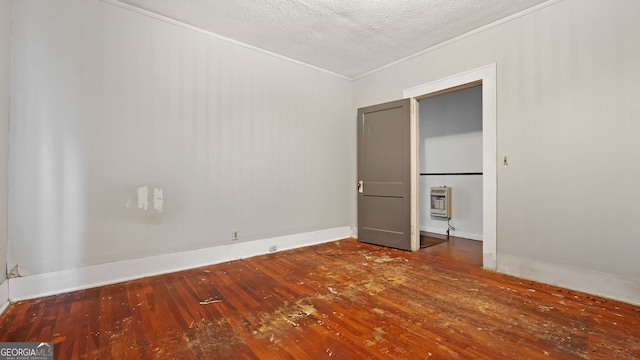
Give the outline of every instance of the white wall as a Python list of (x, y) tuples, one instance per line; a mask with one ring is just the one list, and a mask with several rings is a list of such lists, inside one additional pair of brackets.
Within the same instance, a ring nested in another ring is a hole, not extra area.
[[(478, 86), (420, 100), (420, 174), (449, 173), (482, 173), (482, 157), (483, 153), (482, 132), (482, 88)], [(452, 216), (451, 223), (455, 228), (451, 235), (474, 239), (482, 241), (482, 175), (420, 175), (420, 203), (423, 204), (420, 214), (420, 229), (426, 231), (445, 234), (447, 229), (447, 219), (430, 216), (429, 209), (430, 197), (429, 192), (431, 187), (442, 186), (452, 187)]]
[[(7, 229), (8, 222), (7, 217), (7, 213), (8, 205), (7, 201), (8, 189), (8, 164), (9, 138), (8, 134), (9, 126), (10, 82), (11, 42), (11, 12), (13, 1), (9, 0), (0, 0), (0, 284), (3, 283), (6, 277), (8, 236)], [(7, 299), (0, 298), (0, 308), (2, 308), (2, 302)]]
[[(640, 216), (640, 162), (632, 160), (640, 151), (637, 135), (640, 131), (640, 103), (636, 98), (640, 90), (640, 45), (638, 41), (640, 2), (633, 0), (600, 1), (564, 0), (484, 31), (454, 41), (406, 61), (357, 80), (354, 89), (356, 108), (401, 98), (403, 90), (493, 63), (497, 64), (497, 143), (499, 164), (507, 154), (510, 166), (498, 168), (497, 270), (633, 302), (640, 303), (640, 270), (637, 220)], [(602, 189), (613, 191), (614, 196), (597, 196)]]
[[(348, 130), (353, 121), (350, 81), (96, 0), (22, 1), (15, 2), (10, 169), (9, 267), (18, 263), (23, 276), (131, 259), (231, 244), (231, 228), (239, 229), (240, 242), (349, 226), (348, 195), (352, 189), (349, 177), (350, 159), (346, 156), (353, 141)], [(151, 194), (148, 210), (138, 209), (138, 188), (163, 189), (163, 211), (155, 210)]]

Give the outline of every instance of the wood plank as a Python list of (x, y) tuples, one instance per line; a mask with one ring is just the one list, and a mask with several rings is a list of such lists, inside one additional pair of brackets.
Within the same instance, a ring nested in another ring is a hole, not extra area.
[(350, 239), (86, 290), (11, 304), (0, 318), (0, 341), (54, 341), (56, 359), (163, 359), (170, 358), (193, 359), (211, 358), (224, 359), (438, 359), (552, 358), (573, 359), (640, 359), (640, 307), (587, 294), (504, 275), (482, 269), (482, 242), (451, 237), (447, 241), (412, 253), (375, 246)]

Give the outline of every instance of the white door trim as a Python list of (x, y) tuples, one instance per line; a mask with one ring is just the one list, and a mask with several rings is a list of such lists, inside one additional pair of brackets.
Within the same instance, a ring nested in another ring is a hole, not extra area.
[(410, 102), (410, 109), (411, 113), (410, 118), (410, 159), (411, 163), (410, 167), (411, 209), (410, 215), (411, 217), (411, 250), (416, 251), (420, 249), (420, 230), (419, 221), (420, 215), (419, 192), (419, 164), (420, 160), (419, 147), (419, 111), (417, 99), (412, 98)]
[(468, 71), (429, 83), (420, 85), (404, 90), (403, 98), (414, 98), (466, 84), (480, 80), (482, 81), (483, 166), (483, 267), (492, 270), (496, 270), (497, 236), (497, 126), (496, 63)]

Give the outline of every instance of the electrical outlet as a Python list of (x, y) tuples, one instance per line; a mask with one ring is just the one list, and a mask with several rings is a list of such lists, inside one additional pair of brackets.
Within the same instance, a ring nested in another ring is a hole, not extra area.
[(273, 252), (277, 251), (277, 246), (275, 245), (271, 245), (269, 248), (269, 252)]
[(233, 228), (231, 233), (232, 235), (232, 240), (238, 240), (238, 230), (234, 229)]

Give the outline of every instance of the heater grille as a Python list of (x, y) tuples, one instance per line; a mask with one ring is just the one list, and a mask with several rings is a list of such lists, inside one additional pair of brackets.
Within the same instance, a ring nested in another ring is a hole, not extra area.
[(430, 190), (431, 202), (430, 211), (430, 215), (436, 217), (447, 218), (451, 219), (451, 187), (432, 187)]

